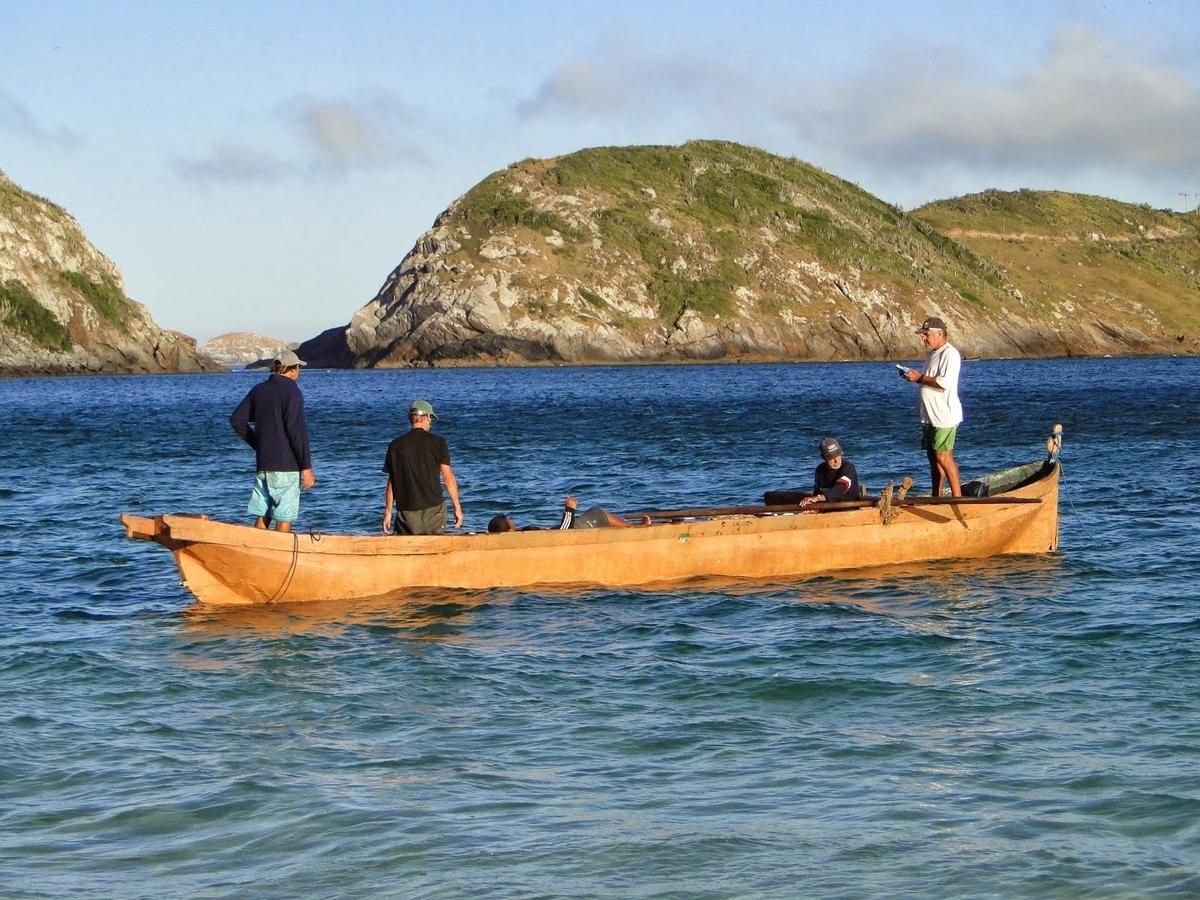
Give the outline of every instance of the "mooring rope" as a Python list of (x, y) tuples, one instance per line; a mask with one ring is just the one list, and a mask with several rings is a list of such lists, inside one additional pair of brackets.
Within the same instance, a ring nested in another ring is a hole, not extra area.
[(298, 563), (298, 556), (299, 534), (293, 530), (293, 546), (291, 562), (288, 573), (279, 589), (267, 602), (268, 605), (274, 605), (281, 601), (289, 588), (294, 576)]
[(1076, 523), (1080, 526), (1088, 540), (1094, 544), (1096, 543), (1096, 539), (1084, 522), (1084, 520), (1075, 507), (1065, 479), (1065, 471), (1060, 458), (1057, 462), (1060, 472), (1060, 483), (1062, 486), (1064, 495), (1066, 496), (1070, 510), (1075, 519)]

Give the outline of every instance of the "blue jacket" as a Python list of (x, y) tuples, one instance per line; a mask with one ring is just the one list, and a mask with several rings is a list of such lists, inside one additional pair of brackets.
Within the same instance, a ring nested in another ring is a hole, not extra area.
[(301, 471), (311, 468), (309, 441), (304, 415), (302, 394), (295, 381), (282, 375), (272, 374), (269, 379), (251, 389), (229, 418), (231, 426), (256, 452), (256, 471)]

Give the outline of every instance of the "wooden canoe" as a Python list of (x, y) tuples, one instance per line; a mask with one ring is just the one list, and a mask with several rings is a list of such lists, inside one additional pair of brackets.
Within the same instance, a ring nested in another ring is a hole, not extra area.
[[(408, 537), (281, 533), (189, 515), (121, 516), (128, 537), (156, 542), (173, 552), (184, 586), (203, 603), (225, 605), (321, 600), (344, 601), (392, 595), (402, 602), (404, 590), (421, 587), (475, 589), (496, 587), (661, 585), (702, 576), (742, 579), (790, 578), (863, 567), (947, 559), (1052, 552), (1058, 547), (1058, 466), (1053, 454), (1049, 460), (1000, 471), (963, 487), (990, 502), (947, 502), (898, 506), (886, 525), (878, 508), (860, 503), (810, 516), (791, 510), (681, 518), (641, 527)], [(1005, 496), (1018, 502), (996, 502)]]

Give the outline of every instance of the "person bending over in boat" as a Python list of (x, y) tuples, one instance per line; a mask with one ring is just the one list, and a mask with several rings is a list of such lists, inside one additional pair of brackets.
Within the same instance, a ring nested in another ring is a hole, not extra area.
[(392, 441), (388, 448), (382, 473), (388, 475), (382, 528), (384, 535), (391, 533), (393, 503), (396, 508), (395, 533), (407, 535), (431, 535), (444, 533), (447, 511), (442, 489), (443, 482), (454, 508), (454, 528), (461, 527), (463, 520), (456, 480), (451, 467), (449, 449), (445, 439), (430, 432), (432, 420), (436, 418), (431, 404), (423, 400), (413, 400), (409, 409), (410, 431)]
[(846, 460), (842, 449), (838, 441), (830, 436), (820, 441), (819, 452), (823, 460), (815, 469), (813, 494), (801, 501), (801, 508), (823, 501), (850, 500), (859, 499), (861, 491), (856, 470), (853, 464)]
[[(562, 517), (555, 529), (560, 530), (605, 527), (632, 527), (632, 523), (612, 514), (598, 506), (591, 507), (581, 514), (577, 513), (577, 502), (573, 496), (566, 496)], [(540, 526), (526, 526), (520, 529), (511, 518), (503, 513), (491, 518), (488, 527), (488, 533), (501, 533), (522, 530), (545, 530)], [(652, 522), (648, 516), (643, 516), (641, 524), (648, 525)]]

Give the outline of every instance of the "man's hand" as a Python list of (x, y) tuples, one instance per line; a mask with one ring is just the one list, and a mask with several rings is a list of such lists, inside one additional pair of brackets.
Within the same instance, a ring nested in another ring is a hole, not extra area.
[(800, 505), (802, 508), (807, 507), (817, 502), (822, 502), (826, 500), (826, 497), (822, 494), (816, 494), (804, 498), (800, 501)]
[(301, 474), (302, 478), (302, 487), (307, 490), (312, 488), (317, 483), (312, 468), (303, 470)]
[(577, 501), (572, 495), (568, 495), (565, 499), (564, 504), (564, 509), (568, 510), (575, 511), (577, 507)]
[(915, 383), (919, 381), (922, 375), (915, 369), (909, 368), (903, 375), (905, 380), (911, 383)]
[(385, 508), (385, 510), (382, 521), (382, 533), (385, 535), (391, 535), (390, 527), (392, 518), (392, 511), (390, 506)]
[(455, 503), (454, 510), (454, 522), (452, 527), (455, 529), (461, 528), (464, 521), (461, 506)]

